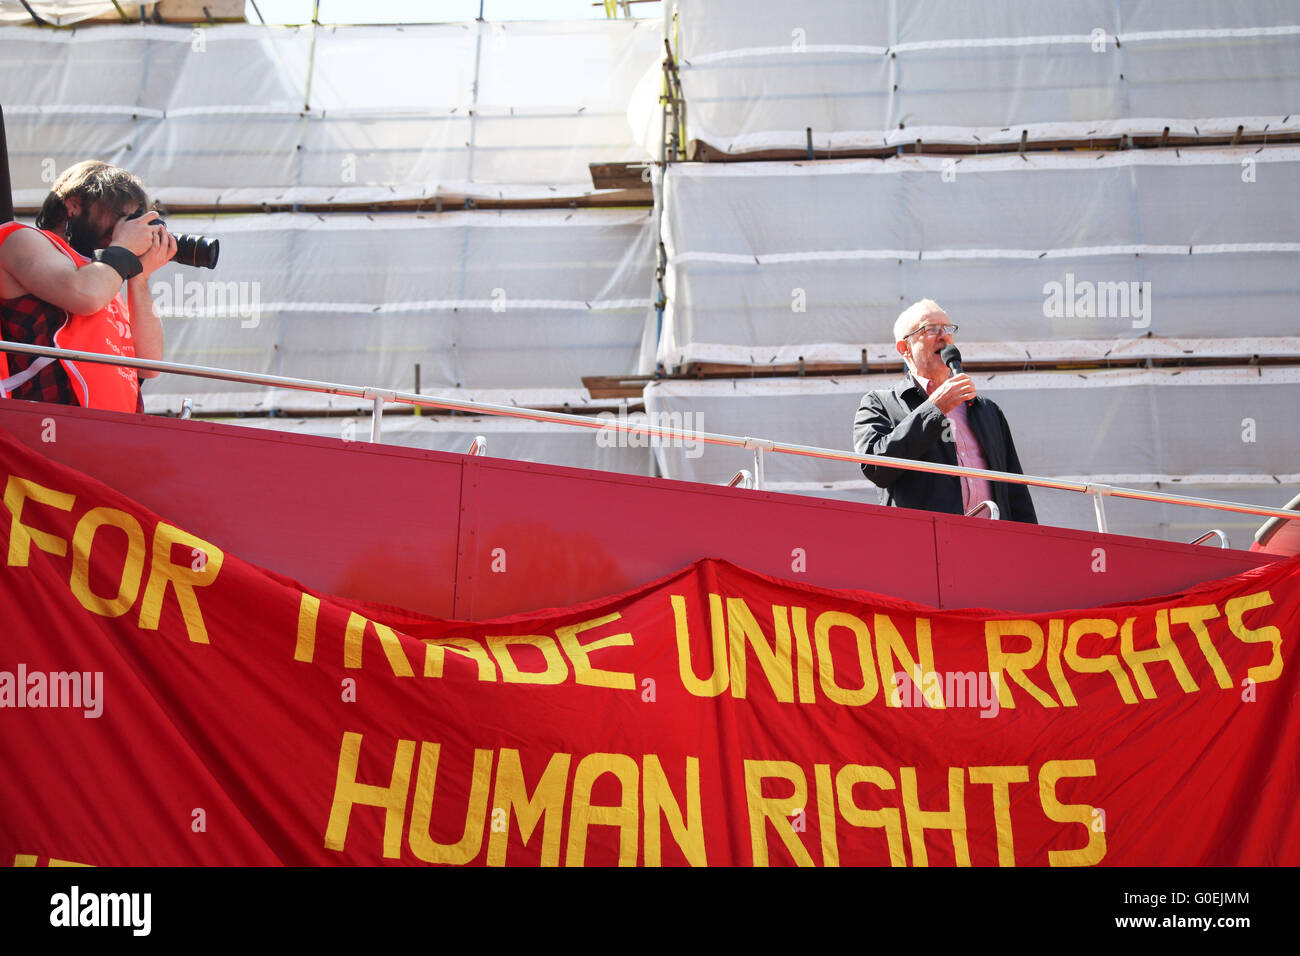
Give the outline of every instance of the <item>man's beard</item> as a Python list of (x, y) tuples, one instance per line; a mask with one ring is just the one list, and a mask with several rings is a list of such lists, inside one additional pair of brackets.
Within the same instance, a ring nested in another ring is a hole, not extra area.
[(76, 251), (88, 258), (92, 257), (97, 248), (102, 237), (100, 232), (92, 221), (89, 209), (83, 209), (81, 213), (67, 221), (66, 228), (67, 241)]

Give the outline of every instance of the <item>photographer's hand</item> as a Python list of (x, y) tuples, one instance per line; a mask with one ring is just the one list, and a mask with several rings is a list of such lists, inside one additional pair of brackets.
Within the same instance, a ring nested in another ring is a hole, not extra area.
[(163, 227), (158, 227), (158, 231), (154, 235), (151, 245), (142, 253), (137, 253), (143, 268), (142, 276), (146, 279), (156, 270), (174, 257), (177, 250), (177, 244), (175, 238)]
[(160, 224), (153, 224), (152, 217), (148, 222), (144, 216), (132, 219), (122, 217), (113, 230), (111, 245), (123, 246), (143, 261), (144, 256), (151, 251), (159, 233), (165, 232), (165, 228)]

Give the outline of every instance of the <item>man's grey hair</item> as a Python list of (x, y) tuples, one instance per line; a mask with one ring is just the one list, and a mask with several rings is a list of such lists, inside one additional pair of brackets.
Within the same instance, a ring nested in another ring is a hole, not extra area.
[(933, 313), (946, 313), (934, 300), (926, 298), (912, 304), (899, 315), (894, 325), (894, 335), (896, 343), (903, 341), (903, 337), (913, 330), (913, 326), (922, 318)]

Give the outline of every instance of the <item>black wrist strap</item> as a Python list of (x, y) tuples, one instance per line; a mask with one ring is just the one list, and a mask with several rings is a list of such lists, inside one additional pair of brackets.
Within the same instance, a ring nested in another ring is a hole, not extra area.
[(123, 280), (128, 280), (143, 272), (143, 267), (138, 257), (127, 248), (120, 246), (110, 246), (103, 249), (97, 249), (92, 256), (93, 260), (107, 264), (120, 274)]

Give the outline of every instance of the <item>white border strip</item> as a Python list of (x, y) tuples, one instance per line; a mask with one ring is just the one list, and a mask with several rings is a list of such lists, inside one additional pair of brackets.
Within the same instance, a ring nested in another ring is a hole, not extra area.
[(795, 56), (813, 54), (855, 54), (873, 57), (880, 57), (890, 52), (888, 47), (872, 45), (834, 44), (812, 44), (796, 49), (790, 44), (781, 45), (734, 49), (681, 58), (680, 65), (686, 68), (723, 61), (755, 57), (778, 56)]
[[(994, 396), (1001, 390), (1037, 390), (1128, 387), (1132, 386), (1183, 387), (1235, 385), (1268, 387), (1300, 384), (1300, 367), (1231, 367), (1227, 368), (1162, 369), (1131, 369), (972, 373), (971, 378)], [(707, 397), (740, 399), (753, 396), (861, 395), (867, 390), (895, 385), (901, 378), (900, 370), (865, 375), (806, 378), (737, 378), (697, 381), (678, 379), (649, 382), (643, 392), (644, 400), (677, 398), (686, 399)]]
[[(473, 311), (503, 314), (525, 311), (557, 311), (590, 312), (635, 310), (640, 313), (651, 308), (654, 300), (648, 298), (642, 299), (572, 300), (503, 298), (499, 299), (453, 299), (379, 303), (351, 302), (269, 302), (258, 305), (258, 315), (294, 313), (339, 313), (372, 316), (411, 313)], [(232, 305), (224, 310), (206, 310), (170, 309), (157, 311), (161, 318), (234, 318), (248, 315), (248, 310)]]
[[(821, 53), (846, 54), (880, 57), (886, 54), (958, 49), (1018, 48), (1027, 46), (1093, 44), (1093, 34), (1045, 35), (1010, 37), (957, 38), (938, 40), (907, 41), (888, 46), (839, 44), (807, 45), (797, 50), (791, 44), (721, 50), (682, 58), (681, 63), (685, 68), (727, 60), (776, 56), (795, 56)], [(1115, 34), (1107, 31), (1105, 38), (1108, 48), (1115, 44), (1196, 39), (1227, 39), (1261, 37), (1292, 36), (1300, 34), (1300, 25), (1276, 25), (1263, 27), (1185, 29)]]
[(66, 115), (79, 116), (83, 115), (96, 116), (122, 116), (132, 118), (163, 119), (166, 115), (164, 110), (140, 106), (83, 104), (50, 104), (30, 105), (4, 105), (5, 117), (24, 115), (47, 116)]
[(354, 213), (292, 213), (242, 214), (226, 216), (173, 216), (168, 219), (185, 224), (187, 232), (210, 228), (217, 237), (230, 233), (269, 233), (285, 231), (368, 232), (432, 229), (483, 228), (490, 229), (573, 228), (606, 228), (625, 225), (629, 226), (652, 227), (653, 221), (647, 209), (596, 208), (573, 209), (447, 211), (442, 213), (403, 211), (370, 216)]
[[(1078, 339), (960, 343), (966, 362), (1060, 361), (1064, 362), (1113, 360), (1118, 361), (1148, 358), (1181, 359), (1189, 356), (1220, 358), (1254, 356), (1300, 357), (1300, 337), (1293, 336), (1224, 338), (1218, 339), (1150, 337), (1142, 336), (1134, 338)], [(843, 343), (811, 342), (779, 345), (694, 342), (687, 344), (670, 364), (694, 362), (734, 364), (746, 367), (766, 365), (795, 365), (801, 358), (807, 363), (859, 364), (864, 346), (870, 364), (897, 363), (900, 359), (892, 343)]]
[(1185, 246), (1136, 244), (1049, 249), (946, 249), (933, 250), (879, 249), (835, 250), (752, 255), (695, 251), (669, 255), (670, 267), (702, 262), (733, 265), (769, 265), (799, 262), (822, 262), (848, 260), (880, 260), (899, 259), (915, 261), (956, 260), (1006, 260), (1067, 259), (1130, 256), (1136, 254), (1168, 256), (1263, 253), (1300, 253), (1300, 242), (1253, 242), (1249, 243), (1222, 243)]

